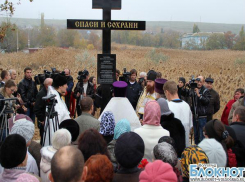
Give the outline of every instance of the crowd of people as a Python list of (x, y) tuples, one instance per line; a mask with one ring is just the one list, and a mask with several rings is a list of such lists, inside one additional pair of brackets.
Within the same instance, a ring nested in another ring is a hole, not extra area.
[[(128, 75), (120, 76), (120, 70), (116, 71), (116, 81), (111, 85), (96, 85), (96, 77), (90, 76), (88, 70), (83, 70), (74, 89), (74, 80), (69, 69), (58, 71), (45, 79), (38, 90), (37, 82), (33, 80), (31, 67), (26, 67), (24, 71), (24, 77), (20, 82), (16, 83), (17, 74), (15, 70), (2, 70), (0, 86), (0, 135), (1, 139), (0, 152), (0, 182), (36, 182), (40, 181), (45, 182), (139, 182), (183, 182), (190, 181), (190, 164), (215, 164), (219, 167), (245, 167), (245, 112), (244, 89), (240, 88), (235, 90), (233, 99), (227, 102), (221, 118), (213, 118), (220, 109), (220, 95), (213, 89), (214, 79), (200, 75), (188, 81), (183, 77), (179, 78), (178, 82), (161, 78), (162, 74), (153, 70), (140, 73), (138, 78), (136, 69), (132, 69)], [(35, 132), (35, 125), (39, 127), (40, 141), (33, 141)], [(94, 113), (100, 109), (100, 115), (97, 119)]]

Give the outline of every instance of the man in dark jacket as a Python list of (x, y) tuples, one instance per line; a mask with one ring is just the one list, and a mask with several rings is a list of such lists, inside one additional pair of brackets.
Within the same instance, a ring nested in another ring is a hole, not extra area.
[(127, 88), (126, 95), (126, 96), (130, 102), (134, 109), (136, 109), (136, 106), (140, 95), (142, 91), (142, 87), (137, 83), (136, 79), (137, 75), (137, 71), (134, 69), (133, 68), (130, 72), (130, 76)]
[(208, 108), (211, 96), (209, 91), (204, 85), (204, 80), (203, 76), (199, 76), (196, 80), (197, 86), (198, 88), (195, 89), (196, 100), (197, 104), (197, 112), (198, 118), (193, 118), (194, 134), (195, 145), (196, 144), (197, 144), (202, 141), (202, 140), (204, 137), (203, 132), (203, 128), (205, 125), (207, 121)]
[(244, 133), (245, 129), (245, 107), (243, 106), (238, 106), (233, 113), (232, 123), (231, 123), (230, 127), (235, 131), (237, 140), (239, 140), (243, 145), (245, 148), (245, 131)]
[(49, 78), (46, 78), (44, 82), (44, 86), (38, 93), (36, 99), (36, 103), (34, 107), (34, 112), (38, 120), (38, 125), (40, 132), (40, 136), (41, 138), (40, 143), (42, 146), (43, 140), (44, 125), (45, 121), (46, 105), (45, 101), (42, 98), (46, 96), (47, 96), (48, 86), (51, 86), (53, 82), (53, 79)]
[(80, 100), (83, 98), (81, 97), (87, 96), (91, 97), (93, 100), (95, 96), (94, 93), (94, 91), (93, 84), (88, 81), (89, 79), (89, 72), (86, 70), (84, 70), (83, 73), (86, 78), (81, 81), (78, 82), (74, 90), (74, 97), (75, 97), (77, 101), (76, 104), (77, 116), (80, 116), (81, 115)]
[(17, 92), (19, 93), (22, 99), (25, 104), (25, 106), (27, 109), (27, 114), (35, 123), (35, 116), (34, 111), (33, 109), (35, 104), (36, 98), (38, 91), (36, 85), (36, 84), (32, 79), (32, 69), (29, 67), (28, 67), (24, 69), (24, 73), (25, 75), (23, 80), (19, 83), (18, 90)]
[(211, 78), (206, 78), (205, 81), (205, 86), (209, 91), (211, 96), (208, 108), (207, 115), (207, 122), (213, 119), (213, 115), (219, 111), (220, 107), (220, 98), (218, 93), (212, 88), (213, 86), (213, 82), (215, 81)]
[(65, 100), (68, 110), (70, 109), (70, 99), (73, 87), (74, 87), (73, 77), (70, 75), (70, 71), (69, 69), (65, 69), (64, 71), (67, 79), (67, 84), (68, 88), (67, 89), (67, 93), (65, 97)]

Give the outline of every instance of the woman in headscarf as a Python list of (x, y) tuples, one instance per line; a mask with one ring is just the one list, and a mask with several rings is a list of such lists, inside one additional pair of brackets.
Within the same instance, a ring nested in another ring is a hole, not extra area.
[(182, 182), (182, 177), (180, 171), (176, 168), (177, 162), (178, 164), (178, 159), (177, 154), (173, 146), (170, 144), (166, 142), (161, 142), (163, 143), (159, 143), (153, 148), (154, 158), (157, 160), (162, 160), (164, 162), (168, 163), (172, 166), (175, 173), (178, 179), (178, 182)]
[(223, 147), (226, 152), (228, 158), (227, 162), (227, 166), (233, 167), (237, 166), (237, 163), (235, 155), (232, 151), (232, 149), (231, 149), (234, 145), (234, 141), (227, 130), (225, 128), (224, 124), (220, 121), (216, 119), (209, 121), (205, 126), (203, 132), (204, 130), (204, 136), (207, 138), (213, 138), (217, 140)]
[(160, 122), (162, 127), (170, 132), (170, 138), (171, 136), (174, 140), (176, 144), (177, 149), (176, 151), (179, 159), (181, 157), (181, 153), (182, 153), (186, 146), (186, 134), (189, 136), (188, 134), (189, 133), (185, 133), (185, 129), (183, 125), (180, 120), (174, 117), (174, 113), (172, 113), (169, 109), (168, 104), (166, 100), (162, 98), (160, 98), (156, 101), (159, 103), (161, 110), (161, 120)]
[(104, 112), (101, 118), (100, 127), (100, 135), (101, 133), (103, 137), (107, 143), (107, 144), (111, 142), (113, 138), (114, 135), (115, 121), (113, 113), (109, 111), (105, 111), (107, 112)]
[(181, 164), (182, 172), (183, 182), (189, 182), (189, 165), (192, 164), (198, 164), (200, 163), (205, 164), (209, 163), (209, 160), (207, 156), (203, 150), (200, 147), (196, 146), (192, 145), (194, 146), (187, 147), (183, 152), (181, 158)]
[(119, 121), (116, 125), (114, 131), (114, 135), (113, 140), (109, 143), (107, 148), (109, 153), (111, 157), (111, 161), (114, 167), (115, 167), (117, 166), (117, 162), (114, 151), (115, 145), (117, 140), (123, 133), (130, 132), (131, 130), (130, 124), (128, 120), (127, 119), (123, 119)]
[(143, 125), (141, 128), (139, 128), (135, 129), (134, 132), (140, 135), (144, 142), (145, 146), (144, 159), (145, 157), (148, 161), (152, 161), (153, 158), (152, 153), (154, 147), (158, 142), (159, 139), (163, 136), (168, 136), (170, 135), (169, 132), (160, 125), (160, 121), (161, 113), (159, 104), (155, 101), (148, 101), (145, 106)]

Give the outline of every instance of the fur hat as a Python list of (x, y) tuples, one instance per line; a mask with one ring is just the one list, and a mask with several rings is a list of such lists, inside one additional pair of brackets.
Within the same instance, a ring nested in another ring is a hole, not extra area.
[(114, 152), (115, 152), (115, 156), (118, 162), (122, 167), (127, 168), (131, 168), (135, 167), (139, 164), (142, 159), (144, 155), (145, 145), (144, 147), (144, 142), (141, 137), (137, 134), (133, 132), (127, 132), (123, 134), (117, 139)]
[(18, 134), (12, 134), (7, 137), (3, 143), (0, 149), (0, 162), (3, 168), (10, 169), (16, 167), (22, 163), (25, 159), (27, 154), (27, 151), (26, 142), (24, 138)]
[(67, 81), (66, 77), (60, 74), (58, 74), (54, 77), (53, 82), (53, 87), (58, 88), (59, 86), (63, 86), (63, 85), (67, 84)]
[(166, 142), (161, 142), (163, 143), (158, 143), (154, 148), (153, 150), (155, 159), (158, 159), (163, 161), (164, 162), (168, 163), (173, 167), (175, 167), (176, 166), (178, 161), (177, 154), (173, 146)]
[(147, 74), (147, 80), (150, 80), (155, 81), (157, 74), (154, 70), (150, 70)]
[(76, 141), (78, 136), (79, 136), (80, 130), (78, 123), (74, 120), (72, 119), (68, 119), (63, 121), (62, 121), (59, 126), (60, 129), (64, 128), (65, 129), (66, 129), (71, 133), (72, 137), (72, 142)]

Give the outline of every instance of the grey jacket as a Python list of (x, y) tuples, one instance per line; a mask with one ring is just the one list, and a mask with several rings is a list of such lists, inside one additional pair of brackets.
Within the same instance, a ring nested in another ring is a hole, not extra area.
[(90, 114), (89, 113), (85, 113), (83, 112), (80, 116), (75, 119), (79, 125), (80, 130), (80, 134), (81, 134), (85, 131), (89, 129), (95, 129), (99, 131), (100, 131), (100, 122), (96, 119)]

